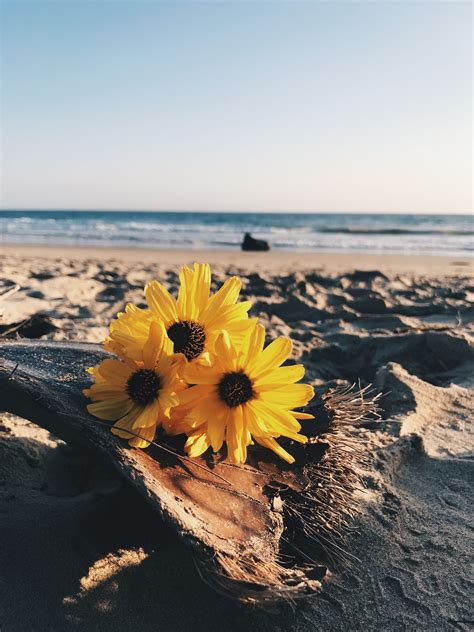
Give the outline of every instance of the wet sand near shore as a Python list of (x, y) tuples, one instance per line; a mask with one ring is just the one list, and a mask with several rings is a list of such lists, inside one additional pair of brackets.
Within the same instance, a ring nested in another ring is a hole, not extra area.
[(105, 261), (112, 261), (152, 263), (179, 266), (197, 261), (204, 261), (214, 265), (227, 266), (231, 264), (246, 270), (261, 271), (266, 270), (273, 271), (314, 269), (320, 267), (326, 271), (343, 272), (352, 268), (365, 269), (377, 269), (387, 272), (415, 272), (419, 274), (468, 274), (474, 272), (474, 259), (465, 257), (417, 255), (319, 252), (298, 252), (281, 250), (266, 252), (244, 252), (240, 250), (217, 250), (145, 249), (80, 247), (72, 246), (33, 246), (0, 244), (0, 254), (6, 258), (10, 255), (22, 258), (34, 258), (83, 260), (88, 258)]

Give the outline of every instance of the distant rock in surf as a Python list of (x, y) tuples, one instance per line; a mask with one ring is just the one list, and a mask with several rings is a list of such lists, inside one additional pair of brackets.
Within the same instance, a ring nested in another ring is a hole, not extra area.
[(243, 241), (241, 245), (242, 250), (247, 251), (270, 251), (270, 245), (268, 241), (253, 238), (250, 233), (245, 233)]

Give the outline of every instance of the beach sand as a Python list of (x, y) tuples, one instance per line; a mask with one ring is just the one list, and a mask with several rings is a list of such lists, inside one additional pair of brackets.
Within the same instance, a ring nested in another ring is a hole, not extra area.
[(237, 605), (211, 591), (200, 579), (188, 551), (150, 509), (113, 471), (25, 420), (0, 411), (0, 632), (83, 630), (114, 631), (313, 630), (473, 630), (469, 554), (472, 550), (473, 462), (473, 373), (474, 291), (470, 261), (449, 258), (333, 254), (146, 251), (3, 246), (0, 252), (0, 293), (18, 284), (21, 288), (0, 303), (0, 326), (2, 334), (101, 342), (112, 317), (129, 301), (143, 304), (143, 284), (155, 277), (176, 291), (178, 266), (193, 261), (211, 261), (217, 285), (233, 272), (243, 276), (243, 296), (255, 302), (251, 314), (260, 316), (271, 338), (285, 333), (294, 340), (294, 359), (305, 363), (308, 381), (319, 387), (341, 382), (371, 383), (384, 394), (382, 420), (360, 429), (371, 461), (364, 472), (363, 512), (348, 548), (358, 560), (349, 567), (338, 568), (322, 593), (311, 600), (265, 612)]

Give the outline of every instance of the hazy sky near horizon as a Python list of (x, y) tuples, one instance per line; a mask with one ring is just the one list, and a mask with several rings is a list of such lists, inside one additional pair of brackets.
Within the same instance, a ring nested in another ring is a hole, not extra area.
[(2, 157), (1, 204), (3, 208), (58, 208), (352, 212), (466, 213), (472, 210), (472, 117), (471, 2), (336, 1), (332, 2), (263, 2), (43, 1), (2, 0)]

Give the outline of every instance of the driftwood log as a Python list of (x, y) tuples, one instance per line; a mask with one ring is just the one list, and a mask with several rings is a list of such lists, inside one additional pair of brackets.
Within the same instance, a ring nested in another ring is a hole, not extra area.
[(303, 430), (311, 439), (306, 446), (292, 445), (291, 449), (297, 460), (295, 466), (287, 466), (269, 451), (256, 449), (250, 451), (250, 462), (243, 467), (224, 463), (219, 455), (194, 460), (181, 458), (183, 440), (159, 435), (156, 441), (171, 451), (152, 446), (146, 450), (133, 449), (113, 435), (103, 423), (88, 414), (82, 390), (91, 383), (85, 369), (96, 364), (109, 355), (95, 344), (42, 341), (0, 342), (0, 409), (19, 415), (45, 428), (58, 437), (94, 453), (100, 459), (109, 461), (139, 492), (192, 549), (203, 578), (217, 590), (241, 601), (259, 604), (314, 594), (319, 591), (338, 559), (351, 557), (344, 550), (344, 540), (352, 528), (352, 520), (359, 507), (353, 493), (360, 483), (357, 468), (365, 452), (352, 433), (354, 426), (377, 412), (377, 398), (368, 398), (364, 391), (349, 389), (329, 391), (307, 410), (316, 415), (316, 422), (307, 422)]

